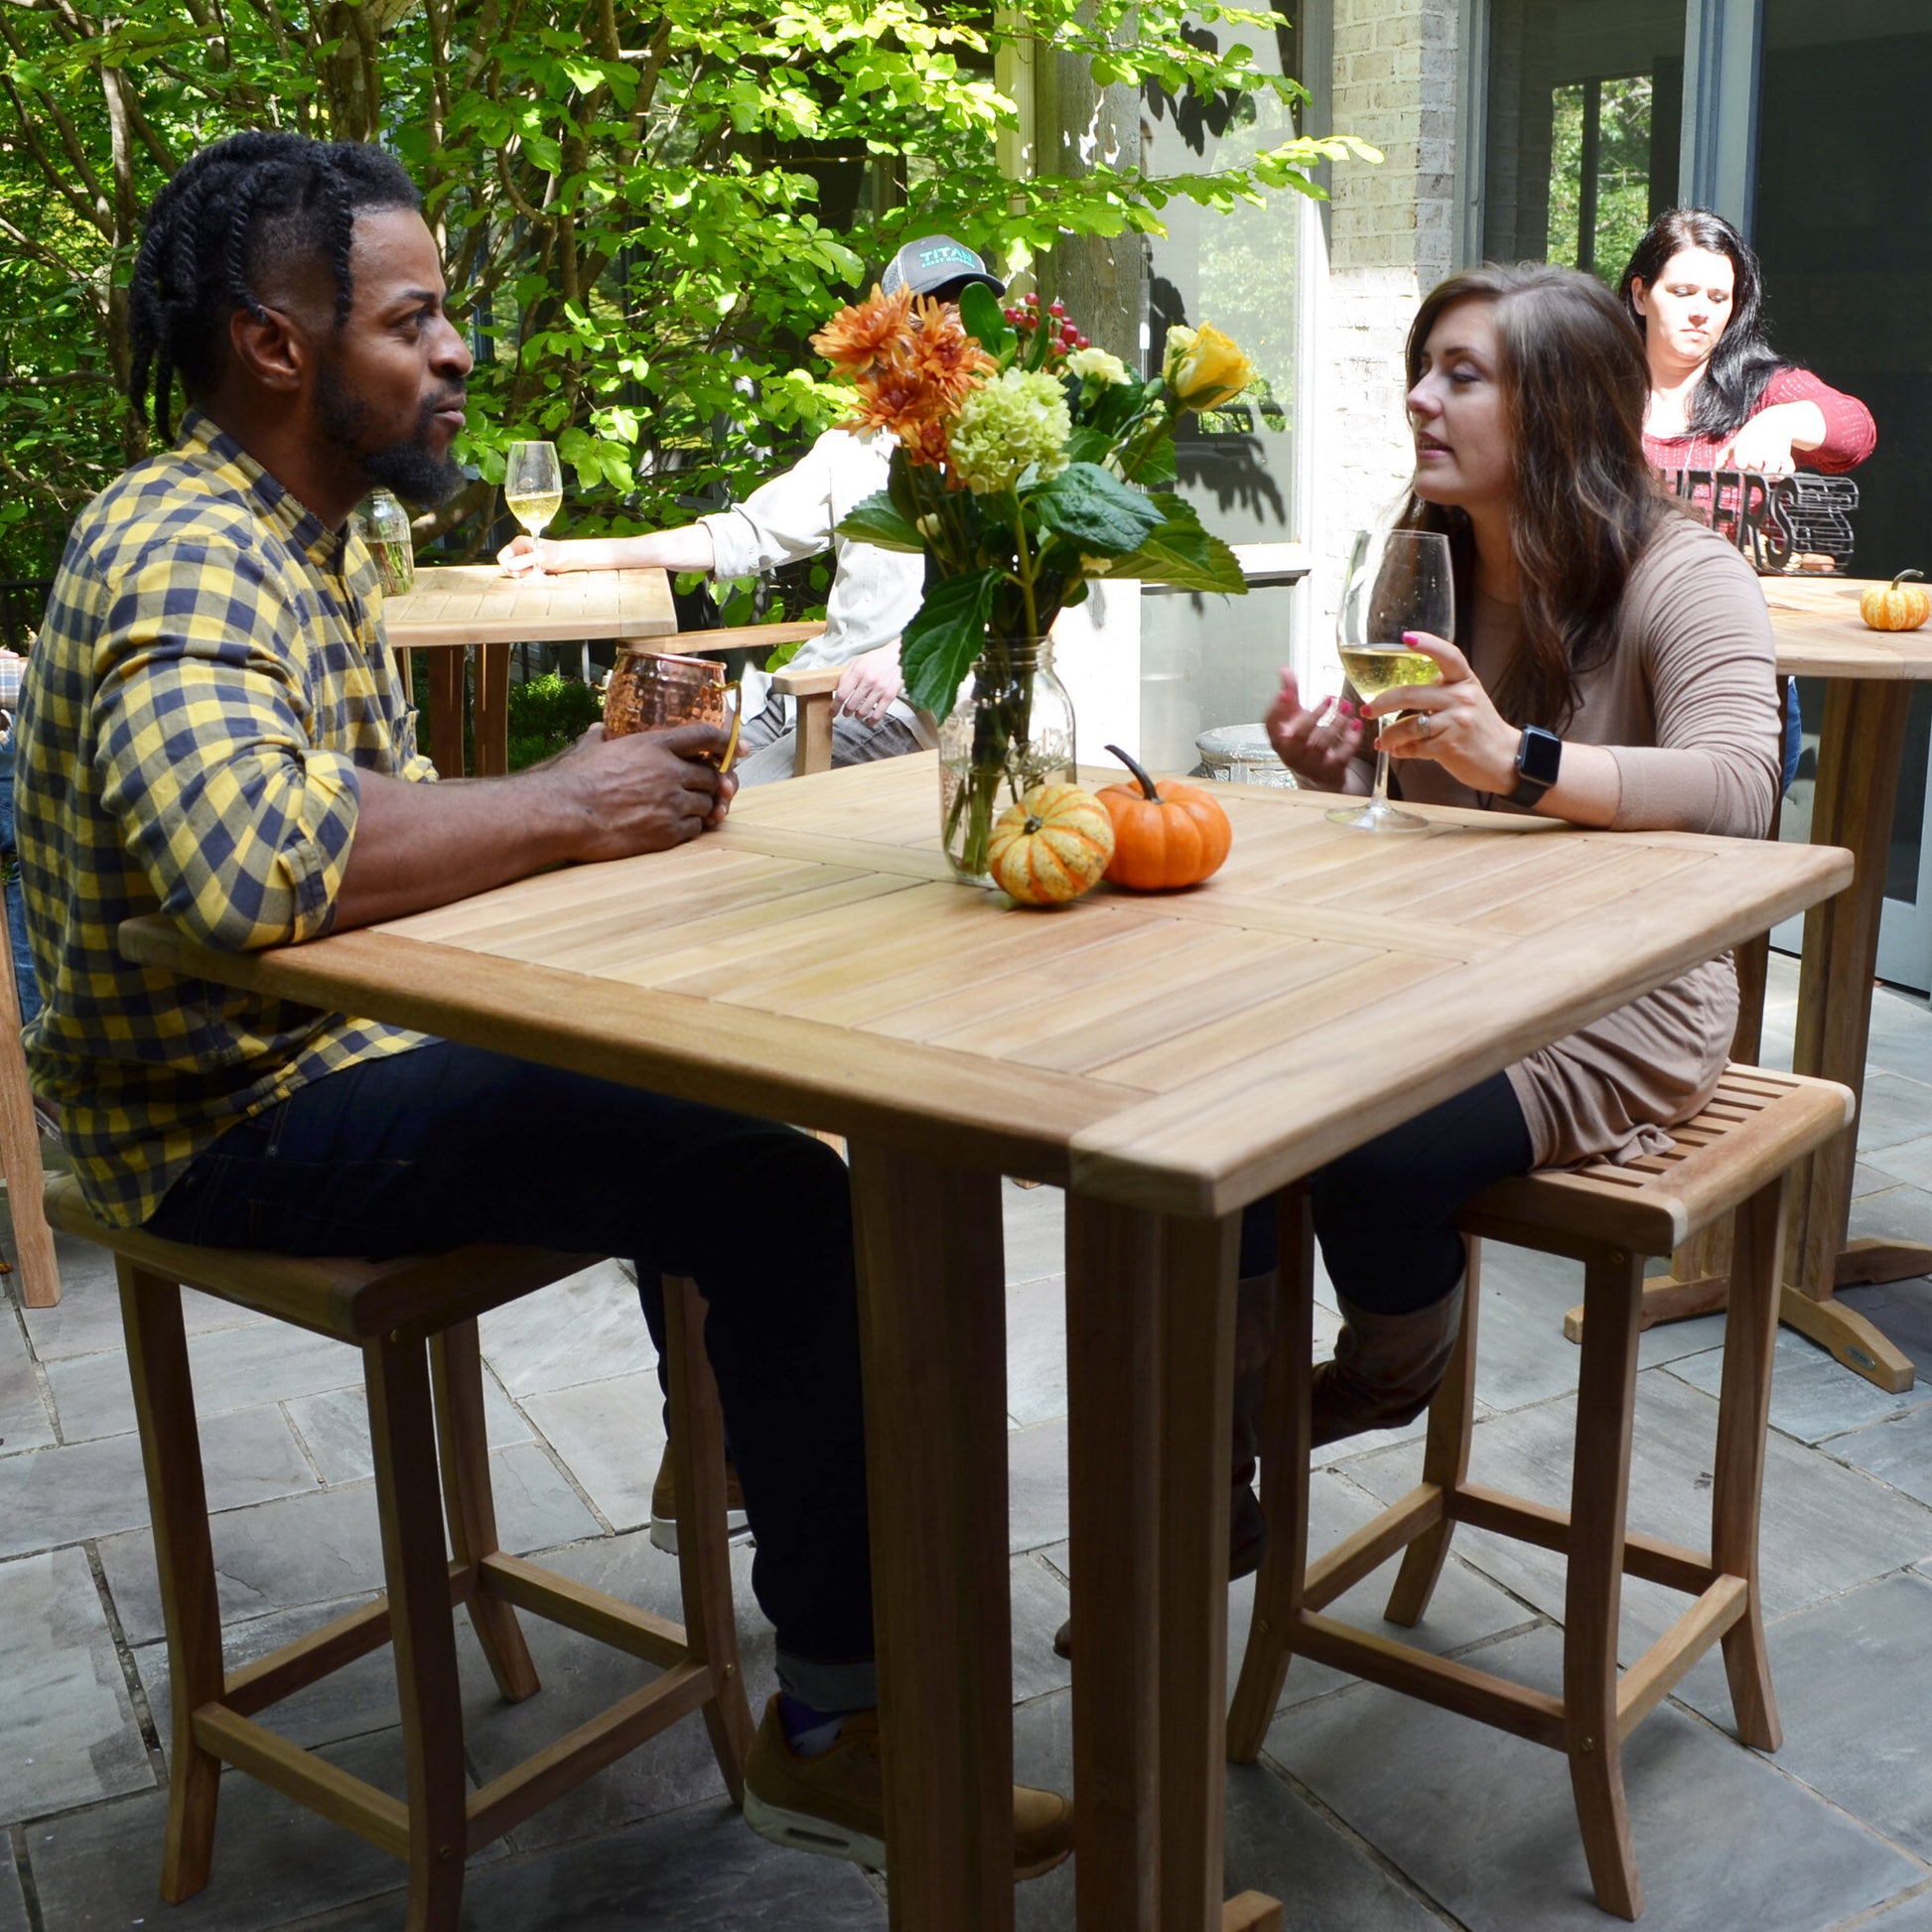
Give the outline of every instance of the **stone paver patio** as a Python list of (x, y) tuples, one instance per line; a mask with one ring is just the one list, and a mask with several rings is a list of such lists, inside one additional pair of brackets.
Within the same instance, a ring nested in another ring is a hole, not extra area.
[[(1932, 1932), (1932, 1380), (1889, 1398), (1786, 1330), (1779, 1343), (1763, 1535), (1767, 1609), (1787, 1742), (1770, 1758), (1732, 1741), (1721, 1667), (1707, 1659), (1625, 1755), (1650, 1929)], [(142, 1925), (186, 1932), (400, 1928), (400, 1866), (244, 1777), (225, 1777), (212, 1884), (179, 1909), (158, 1898), (168, 1691), (146, 1507), (110, 1266), (98, 1250), (63, 1243), (64, 1304), (48, 1311), (0, 1311), (0, 1932), (82, 1932)], [(1289, 1925), (1326, 1932), (1597, 1927), (1560, 1757), (1313, 1667), (1296, 1667), (1262, 1763), (1230, 1774), (1227, 1889), (1258, 1887), (1287, 1900)], [(199, 1298), (190, 1315), (231, 1667), (366, 1597), (379, 1584), (379, 1554), (355, 1355)], [(701, 1726), (687, 1724), (615, 1767), (475, 1863), (465, 1923), (516, 1932), (884, 1926), (883, 1887), (852, 1868), (772, 1850), (746, 1830), (725, 1801)], [(660, 1440), (649, 1346), (628, 1286), (609, 1263), (484, 1321), (496, 1487), (505, 1546), (550, 1552), (558, 1567), (676, 1615), (676, 1573), (643, 1534)], [(1007, 1190), (1015, 1696), (1019, 1775), (1064, 1786), (1070, 1754), (1068, 1675), (1048, 1646), (1067, 1604), (1059, 1196)], [(1476, 1476), (1562, 1501), (1577, 1359), (1559, 1322), (1581, 1294), (1580, 1269), (1495, 1249), (1486, 1262)], [(1932, 1017), (1924, 1001), (1881, 990), (1876, 999), (1854, 1231), (1932, 1238)], [(1631, 1522), (1658, 1535), (1703, 1540), (1723, 1317), (1654, 1329), (1644, 1340)], [(1544, 1554), (1462, 1534), (1423, 1633), (1428, 1642), (1556, 1687), (1561, 1572)], [(633, 1666), (530, 1619), (543, 1695), (506, 1708), (463, 1625), (472, 1770), (482, 1780), (621, 1691)], [(277, 1709), (281, 1728), (397, 1790), (401, 1754), (385, 1652)], [(1313, 1535), (1331, 1541), (1416, 1479), (1414, 1431), (1324, 1451)], [(1932, 1282), (1851, 1297), (1932, 1369)], [(740, 1617), (755, 1708), (770, 1689), (770, 1645), (739, 1551)], [(1072, 1874), (1066, 1867), (1021, 1892), (1023, 1929), (1071, 1926)], [(1672, 1599), (1639, 1583), (1625, 1592), (1626, 1652), (1642, 1647)], [(1767, 1060), (1788, 1051), (1796, 967), (1774, 960)], [(1344, 1613), (1373, 1617), (1386, 1575), (1353, 1591)], [(1236, 1587), (1235, 1641), (1245, 1632), (1246, 1587)]]

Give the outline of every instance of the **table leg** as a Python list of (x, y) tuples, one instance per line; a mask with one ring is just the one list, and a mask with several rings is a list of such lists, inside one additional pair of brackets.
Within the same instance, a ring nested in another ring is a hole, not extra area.
[(427, 661), (430, 708), (428, 753), (441, 777), (464, 776), (464, 705), (467, 651), (459, 647), (439, 647), (428, 650)]
[[(1840, 1080), (1862, 1096), (1889, 833), (1912, 687), (1902, 682), (1837, 679), (1829, 683), (1812, 830), (1813, 841), (1844, 846), (1854, 853), (1858, 869), (1851, 889), (1811, 908), (1806, 917), (1794, 1057), (1794, 1070)], [(1856, 1124), (1799, 1165), (1793, 1175), (1787, 1228), (1786, 1309), (1798, 1295), (1815, 1304), (1797, 1324), (1866, 1378), (1897, 1392), (1912, 1386), (1913, 1364), (1867, 1322), (1830, 1304), (1837, 1286), (1893, 1280), (1932, 1271), (1932, 1249), (1912, 1243), (1846, 1243), (1856, 1146)]]
[(475, 702), (475, 768), (478, 775), (504, 775), (507, 771), (507, 700), (510, 647), (509, 643), (484, 643), (478, 651)]
[(1011, 1663), (1005, 1397), (1005, 1288), (999, 1176), (952, 1170), (887, 1144), (854, 1139), (851, 1164), (857, 1230), (876, 1622), (880, 1671), (891, 1922), (897, 1932), (1010, 1932), (1014, 1923)]
[(1228, 1472), (1238, 1219), (1184, 1222), (1074, 1195), (1067, 1200), (1067, 1318), (1078, 1915), (1080, 1932), (1209, 1932), (1210, 1927), (1265, 1925), (1271, 1901), (1249, 1894), (1225, 1920), (1221, 1896), (1224, 1796)]

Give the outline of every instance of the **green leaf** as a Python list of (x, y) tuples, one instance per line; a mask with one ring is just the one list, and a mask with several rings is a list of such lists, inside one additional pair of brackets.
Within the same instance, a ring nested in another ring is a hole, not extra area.
[(1239, 564), (1226, 544), (1201, 528), (1196, 520), (1190, 523), (1168, 521), (1152, 533), (1138, 550), (1116, 558), (1089, 575), (1168, 584), (1184, 590), (1242, 595), (1248, 588)]
[(1176, 459), (1172, 438), (1163, 437), (1151, 446), (1142, 456), (1134, 472), (1135, 483), (1150, 485), (1173, 481), (1177, 473)]
[(966, 330), (987, 352), (1003, 362), (1009, 360), (1017, 343), (1016, 333), (1006, 322), (998, 300), (984, 284), (972, 283), (962, 291), (959, 302), (961, 320)]
[(1072, 463), (1056, 477), (1027, 492), (1027, 501), (1043, 526), (1067, 538), (1084, 554), (1115, 556), (1137, 549), (1164, 521), (1162, 512), (1146, 495), (1132, 489), (1094, 463)]
[(911, 467), (902, 448), (896, 448), (890, 458), (888, 490), (889, 502), (908, 525), (913, 524), (920, 513), (916, 489), (911, 478)]
[(908, 698), (913, 705), (942, 720), (950, 713), (961, 683), (984, 648), (986, 626), (1003, 573), (992, 568), (929, 582), (921, 608), (903, 630), (900, 659)]
[(916, 528), (895, 507), (889, 491), (880, 491), (862, 501), (837, 525), (838, 533), (852, 539), (895, 551), (918, 553), (925, 547)]

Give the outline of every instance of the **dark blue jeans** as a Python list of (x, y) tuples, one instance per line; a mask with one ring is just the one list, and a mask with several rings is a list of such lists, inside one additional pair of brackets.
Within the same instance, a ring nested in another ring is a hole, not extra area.
[(4, 889), (7, 939), (13, 963), (22, 1025), (32, 1022), (38, 1015), (42, 1005), (37, 976), (27, 935), (23, 894), (18, 874), (14, 824), (14, 747), (11, 739), (0, 747), (0, 853), (9, 869)]
[[(1463, 1247), (1452, 1220), (1467, 1199), (1499, 1179), (1529, 1171), (1534, 1158), (1528, 1128), (1506, 1075), (1499, 1073), (1335, 1160), (1310, 1176), (1313, 1225), (1331, 1279), (1339, 1295), (1360, 1308), (1386, 1315), (1413, 1312), (1440, 1301), (1453, 1290), (1463, 1271)], [(1242, 1230), (1242, 1276), (1263, 1273), (1276, 1263), (1273, 1200), (1265, 1198), (1245, 1211)]]
[(868, 1708), (876, 1699), (856, 1295), (847, 1173), (828, 1147), (789, 1128), (444, 1041), (326, 1077), (224, 1134), (173, 1186), (148, 1226), (157, 1235), (203, 1245), (382, 1257), (491, 1241), (634, 1258), (646, 1312), (662, 1352), (661, 1273), (694, 1276), (707, 1300), (706, 1340), (757, 1544), (754, 1590), (777, 1632), (780, 1680), (792, 1695), (821, 1710)]

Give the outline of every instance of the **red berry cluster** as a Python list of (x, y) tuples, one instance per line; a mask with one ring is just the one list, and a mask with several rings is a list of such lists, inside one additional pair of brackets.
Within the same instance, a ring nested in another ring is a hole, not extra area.
[(1047, 331), (1046, 352), (1050, 356), (1064, 354), (1091, 346), (1090, 341), (1067, 319), (1064, 304), (1056, 299), (1049, 304), (1042, 319), (1037, 295), (1027, 294), (1015, 305), (1004, 310), (1005, 320), (1022, 336), (1031, 336), (1043, 325)]

